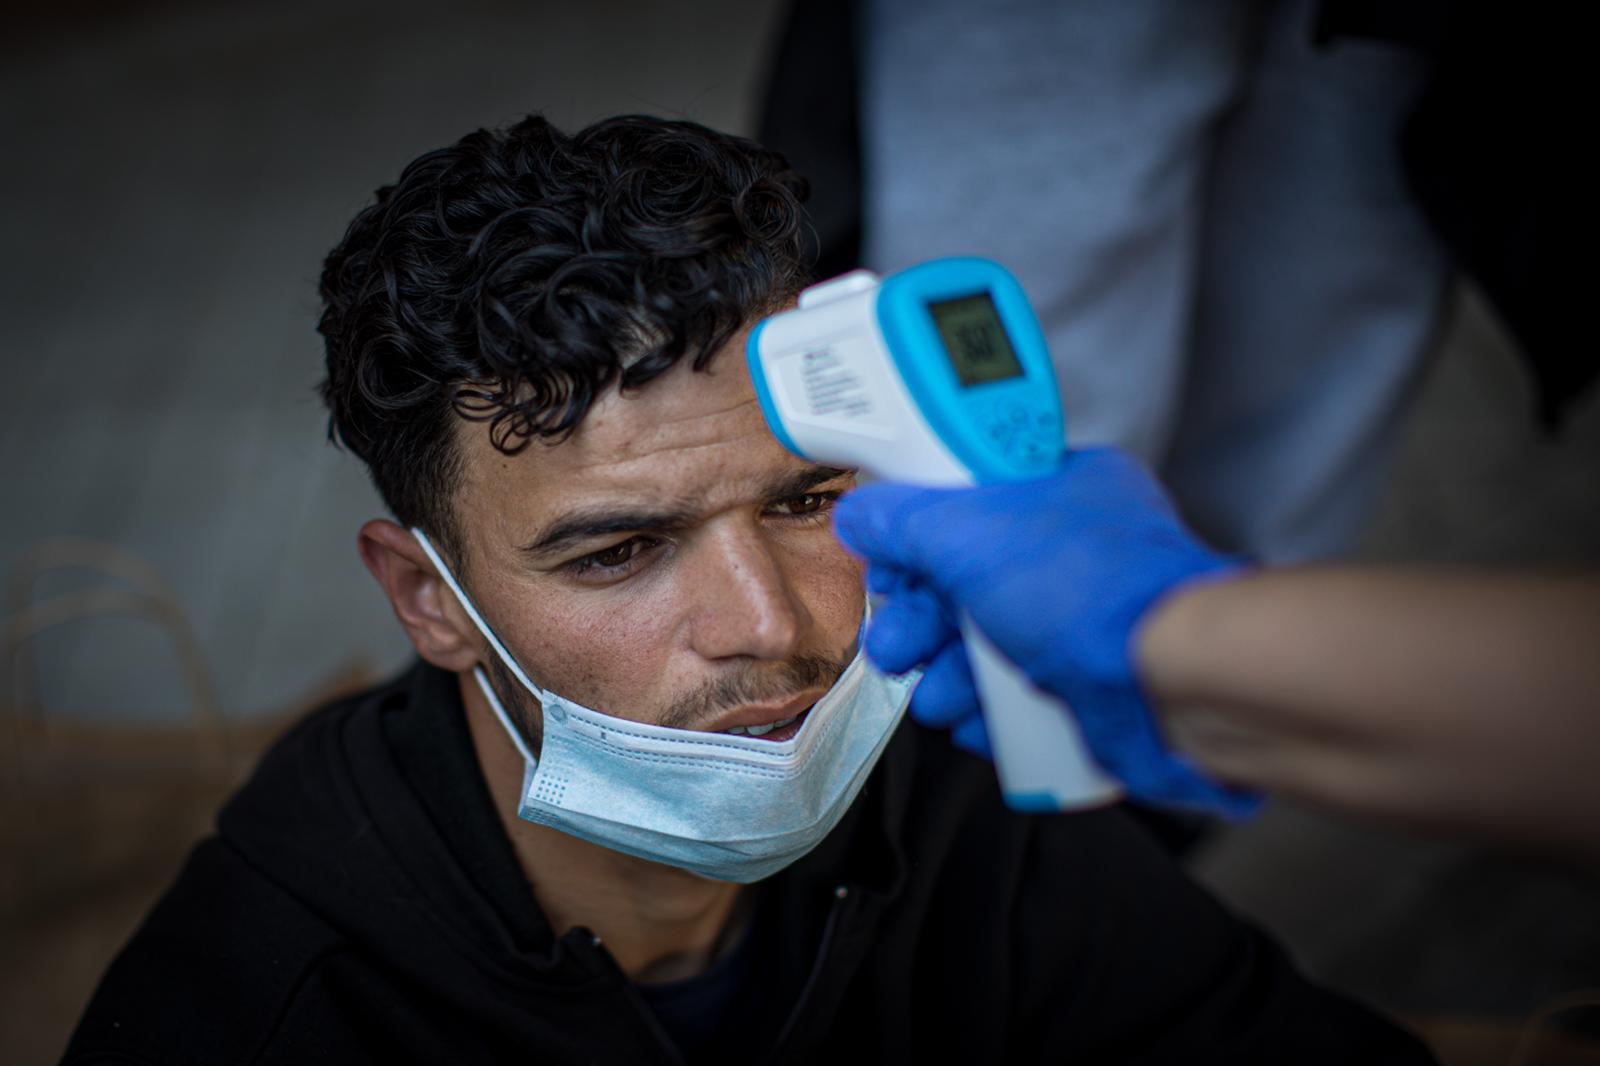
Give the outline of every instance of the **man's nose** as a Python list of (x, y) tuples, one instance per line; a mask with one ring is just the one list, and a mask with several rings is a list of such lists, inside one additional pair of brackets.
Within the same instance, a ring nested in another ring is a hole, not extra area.
[(692, 569), (693, 595), (699, 600), (694, 637), (695, 649), (708, 659), (747, 656), (764, 659), (785, 659), (794, 654), (810, 621), (809, 612), (795, 595), (778, 557), (759, 530), (734, 528), (715, 531), (706, 545), (698, 566)]

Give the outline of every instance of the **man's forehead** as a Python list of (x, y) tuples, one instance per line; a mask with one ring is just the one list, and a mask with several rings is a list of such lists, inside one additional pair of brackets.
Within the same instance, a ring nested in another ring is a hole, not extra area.
[(635, 477), (654, 478), (678, 466), (692, 471), (727, 462), (744, 452), (774, 456), (787, 453), (772, 435), (759, 406), (744, 361), (723, 352), (704, 370), (696, 370), (684, 360), (640, 388), (625, 391), (613, 386), (597, 397), (583, 421), (568, 438), (540, 449), (540, 458), (553, 474), (574, 482), (607, 481), (626, 482)]
[(713, 380), (702, 398), (674, 404), (650, 403), (650, 386), (630, 394), (610, 390), (566, 444), (570, 446), (563, 458), (577, 466), (620, 466), (639, 459), (693, 459), (695, 452), (739, 442), (754, 445), (775, 442), (752, 390), (733, 391)]
[(550, 449), (543, 457), (550, 462), (540, 477), (549, 484), (552, 499), (576, 494), (588, 498), (612, 495), (674, 497), (681, 501), (730, 499), (760, 492), (776, 472), (808, 468), (811, 464), (787, 451), (771, 433), (754, 399), (716, 411), (662, 420), (629, 420), (617, 415), (580, 430), (571, 439)]
[(778, 476), (810, 470), (813, 465), (789, 453), (769, 431), (742, 361), (721, 357), (703, 372), (681, 363), (641, 388), (624, 393), (612, 388), (596, 401), (574, 434), (554, 443), (536, 441), (518, 455), (507, 456), (494, 451), (482, 423), (467, 424), (468, 480), (475, 507), (486, 503), (520, 527), (575, 506), (656, 499), (698, 509), (730, 505), (760, 496)]

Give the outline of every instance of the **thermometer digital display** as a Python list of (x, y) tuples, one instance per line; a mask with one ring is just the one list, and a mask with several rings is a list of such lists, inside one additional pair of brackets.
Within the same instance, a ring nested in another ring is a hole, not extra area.
[(983, 294), (930, 303), (928, 307), (946, 351), (962, 385), (966, 387), (1023, 376), (1024, 371), (1012, 348), (992, 298)]

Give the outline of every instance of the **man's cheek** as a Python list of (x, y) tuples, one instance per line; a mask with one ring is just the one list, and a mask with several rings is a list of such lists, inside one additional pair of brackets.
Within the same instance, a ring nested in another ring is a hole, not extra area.
[(837, 539), (832, 536), (830, 531), (828, 539), (819, 551), (819, 572), (833, 577), (844, 586), (860, 587), (864, 579), (864, 564), (847, 550)]
[(822, 633), (822, 645), (832, 651), (853, 637), (864, 609), (863, 566), (834, 541), (830, 546), (820, 549), (807, 566), (799, 568), (792, 579), (806, 601)]
[(627, 609), (602, 609), (596, 606), (574, 612), (572, 621), (560, 630), (560, 642), (550, 648), (557, 658), (557, 669), (573, 677), (572, 691), (565, 694), (605, 713), (633, 720), (650, 720), (668, 684), (667, 651), (671, 644), (672, 620), (666, 605), (631, 604)]

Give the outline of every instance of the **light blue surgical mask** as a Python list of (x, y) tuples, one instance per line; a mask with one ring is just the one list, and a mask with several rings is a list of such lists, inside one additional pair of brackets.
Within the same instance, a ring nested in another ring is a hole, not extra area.
[(918, 675), (890, 676), (875, 669), (859, 651), (831, 688), (814, 704), (795, 737), (782, 741), (653, 726), (606, 715), (534, 685), (492, 631), (423, 532), (411, 531), (504, 666), (543, 707), (543, 736), (540, 756), (533, 754), (482, 671), (475, 669), (477, 685), (526, 762), (518, 815), (618, 852), (685, 869), (712, 879), (748, 883), (773, 875), (810, 851), (838, 824), (870, 774), (906, 709)]

